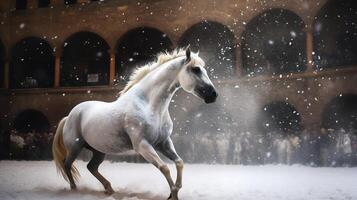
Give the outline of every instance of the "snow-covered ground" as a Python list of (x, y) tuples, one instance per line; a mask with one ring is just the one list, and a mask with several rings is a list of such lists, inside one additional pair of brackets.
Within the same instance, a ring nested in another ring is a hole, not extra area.
[[(350, 200), (357, 199), (357, 168), (314, 168), (302, 166), (244, 166), (222, 165), (194, 165), (190, 164), (185, 166), (183, 187), (179, 194), (181, 200), (265, 200)], [(111, 196), (106, 196), (101, 185), (86, 169), (86, 163), (81, 161), (76, 163), (82, 175), (78, 191), (70, 191), (66, 182), (57, 174), (53, 163), (45, 161), (35, 162), (5, 161), (0, 161), (0, 200), (17, 199), (35, 200), (54, 199), (85, 199), (89, 200), (94, 199), (126, 199), (135, 200), (139, 199), (164, 200), (168, 196), (169, 192), (165, 179), (152, 165), (146, 164), (112, 163), (106, 161), (101, 166), (100, 170), (112, 183), (115, 193)]]

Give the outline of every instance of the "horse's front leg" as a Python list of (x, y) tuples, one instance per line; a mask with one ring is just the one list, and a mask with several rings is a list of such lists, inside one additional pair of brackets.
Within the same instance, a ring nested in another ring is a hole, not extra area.
[(160, 152), (171, 160), (175, 162), (177, 172), (177, 176), (175, 186), (171, 192), (169, 199), (178, 199), (178, 191), (181, 189), (182, 185), (182, 178), (184, 162), (183, 161), (176, 152), (172, 140), (169, 138), (159, 145), (159, 150)]
[[(176, 188), (174, 183), (171, 177), (170, 171), (168, 167), (161, 159), (151, 144), (150, 144), (145, 140), (143, 140), (134, 146), (135, 150), (144, 157), (147, 161), (151, 163), (159, 169), (165, 177), (169, 185), (172, 194), (173, 191), (178, 191)], [(177, 200), (177, 196), (176, 194), (176, 198), (172, 198), (172, 200)]]

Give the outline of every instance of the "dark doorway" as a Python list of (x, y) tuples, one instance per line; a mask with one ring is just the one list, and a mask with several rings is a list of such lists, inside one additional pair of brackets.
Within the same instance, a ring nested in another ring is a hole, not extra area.
[(53, 135), (50, 131), (50, 124), (48, 120), (44, 114), (39, 111), (30, 109), (20, 112), (16, 117), (14, 123), (14, 130), (11, 130), (10, 137), (10, 158), (15, 159), (37, 160), (41, 160), (45, 159), (48, 160), (52, 158), (51, 151), (51, 147)]
[(94, 33), (90, 32), (80, 32), (74, 34), (68, 38), (65, 42), (63, 46), (63, 50), (61, 60), (61, 86), (84, 86), (107, 85), (109, 81), (109, 75), (110, 57), (109, 50), (110, 48), (106, 41), (98, 35)]
[(27, 0), (16, 0), (16, 10), (23, 10), (27, 8)]
[(14, 128), (19, 132), (23, 133), (36, 132), (40, 133), (44, 132), (48, 132), (50, 129), (50, 125), (48, 120), (44, 114), (39, 111), (30, 109), (28, 110), (23, 111), (16, 116), (14, 123)]
[(332, 100), (325, 108), (322, 117), (322, 125), (324, 128), (337, 130), (341, 128), (350, 131), (357, 133), (357, 95), (355, 94), (342, 94)]
[(166, 34), (157, 29), (148, 27), (141, 27), (132, 30), (123, 35), (117, 42), (116, 51), (116, 74), (118, 82), (123, 82), (127, 81), (132, 71), (136, 67), (140, 67), (146, 63), (154, 61), (158, 53), (172, 50), (172, 43)]
[(315, 55), (314, 59), (317, 69), (321, 70), (325, 68), (339, 68), (356, 66), (357, 62), (357, 1), (353, 0), (330, 0), (321, 10), (316, 17), (314, 28), (314, 43)]
[(295, 72), (300, 72), (306, 70), (306, 36), (304, 30), (305, 24), (299, 16), (290, 11), (282, 9), (271, 9), (259, 15), (248, 23), (242, 37), (242, 54), (243, 72), (244, 74), (253, 76), (259, 74), (281, 74)]
[(47, 41), (40, 38), (32, 37), (28, 37), (15, 44), (12, 50), (12, 53), (10, 65), (10, 82), (11, 88), (45, 88), (53, 86), (54, 72), (54, 59), (53, 50), (51, 46), (47, 42)]

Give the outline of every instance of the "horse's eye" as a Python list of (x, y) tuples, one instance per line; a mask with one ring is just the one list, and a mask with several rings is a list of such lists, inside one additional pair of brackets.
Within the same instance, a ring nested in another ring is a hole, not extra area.
[(192, 67), (191, 69), (194, 74), (198, 75), (202, 72), (201, 71), (200, 67)]

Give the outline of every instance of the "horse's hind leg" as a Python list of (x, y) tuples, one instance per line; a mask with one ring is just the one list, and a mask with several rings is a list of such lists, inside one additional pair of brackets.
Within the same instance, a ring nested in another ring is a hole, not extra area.
[(110, 182), (99, 173), (98, 169), (99, 165), (103, 162), (105, 155), (105, 154), (98, 151), (94, 149), (89, 149), (91, 150), (93, 154), (91, 159), (87, 166), (88, 170), (102, 183), (106, 191), (105, 192), (106, 194), (110, 194), (109, 195), (114, 193), (114, 191), (111, 186)]
[[(75, 190), (76, 188), (76, 186), (74, 178), (72, 172), (76, 173), (77, 172), (75, 168), (72, 168), (72, 165), (75, 160), (81, 151), (83, 147), (83, 145), (78, 143), (76, 145), (72, 147), (68, 153), (66, 158), (64, 162), (64, 166), (66, 174), (70, 183), (70, 186), (72, 190)], [(74, 169), (75, 171), (72, 170)]]

